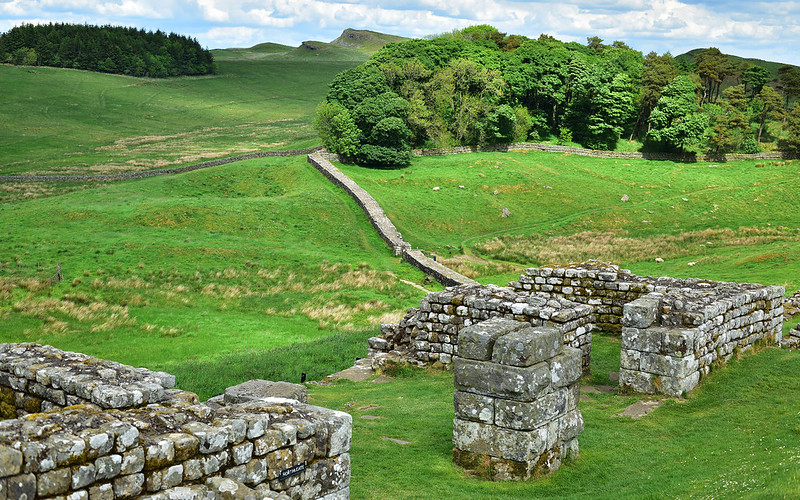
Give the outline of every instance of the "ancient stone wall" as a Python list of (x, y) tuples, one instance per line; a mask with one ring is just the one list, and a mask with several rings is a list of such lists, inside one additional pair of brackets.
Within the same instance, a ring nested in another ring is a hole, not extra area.
[(308, 162), (335, 184), (343, 188), (357, 203), (362, 209), (380, 236), (395, 253), (411, 264), (432, 276), (438, 281), (446, 286), (470, 284), (476, 284), (476, 282), (450, 269), (427, 256), (421, 250), (412, 250), (411, 245), (405, 241), (374, 198), (356, 183), (333, 165), (329, 159), (338, 159), (338, 155), (331, 155), (320, 153), (308, 155)]
[(561, 333), (557, 329), (548, 327), (531, 327), (526, 323), (500, 318), (495, 318), (464, 328), (459, 337), (457, 355), (454, 359), (454, 378), (456, 390), (454, 397), (455, 414), (453, 436), (454, 448), (453, 457), (456, 464), (472, 472), (498, 480), (525, 480), (557, 470), (564, 459), (575, 459), (578, 453), (578, 435), (583, 431), (583, 421), (577, 406), (579, 398), (579, 378), (581, 374), (581, 351), (563, 344)]
[(722, 162), (740, 160), (769, 160), (796, 159), (799, 155), (788, 152), (769, 152), (753, 154), (691, 154), (669, 153), (650, 153), (592, 150), (578, 147), (536, 143), (512, 143), (506, 144), (471, 146), (465, 146), (443, 149), (421, 149), (413, 150), (413, 154), (417, 156), (430, 156), (462, 154), (481, 152), (532, 151), (537, 151), (572, 154), (600, 158), (627, 159), (643, 159), (659, 161), (670, 161), (687, 163), (698, 162)]
[(199, 403), (195, 394), (173, 389), (174, 378), (167, 374), (139, 369), (35, 344), (1, 344), (0, 349), (0, 384), (3, 410), (7, 413), (10, 407), (24, 417), (0, 420), (0, 498), (79, 500), (127, 498), (172, 499), (257, 498), (308, 498), (343, 499), (349, 497), (351, 417), (347, 414), (283, 398), (245, 398), (242, 403), (224, 399), (215, 403)]
[(375, 352), (396, 352), (424, 363), (439, 362), (449, 366), (457, 349), (459, 334), (462, 329), (488, 319), (499, 317), (523, 322), (533, 326), (550, 326), (559, 331), (564, 343), (582, 351), (582, 367), (589, 368), (592, 325), (589, 321), (592, 307), (568, 301), (562, 298), (492, 286), (475, 285), (451, 287), (441, 292), (430, 293), (420, 301), (419, 307), (411, 309), (402, 321), (396, 325), (385, 324), (381, 326), (382, 336), (369, 339), (371, 349)]
[(693, 389), (716, 362), (725, 362), (738, 350), (745, 351), (758, 341), (768, 344), (781, 343), (784, 287), (743, 284), (717, 283), (706, 287), (692, 288), (674, 288), (661, 292), (650, 293), (624, 306), (620, 371), (620, 386), (637, 392), (656, 393), (678, 396)]

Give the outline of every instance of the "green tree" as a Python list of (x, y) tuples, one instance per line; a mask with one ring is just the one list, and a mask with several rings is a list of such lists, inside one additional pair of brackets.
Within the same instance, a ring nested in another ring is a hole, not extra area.
[(703, 92), (700, 104), (701, 105), (707, 101), (713, 102), (724, 79), (726, 73), (727, 67), (725, 63), (727, 59), (718, 48), (711, 47), (702, 51), (696, 56), (697, 72), (702, 81), (703, 87)]
[(654, 52), (650, 52), (644, 59), (644, 66), (641, 79), (641, 89), (638, 97), (639, 107), (639, 111), (637, 119), (631, 133), (630, 139), (632, 140), (635, 133), (643, 128), (644, 124), (649, 124), (650, 115), (658, 100), (661, 96), (662, 91), (677, 75), (677, 69), (673, 62), (671, 54), (667, 53), (660, 56)]
[(323, 102), (317, 108), (317, 112), (313, 124), (328, 151), (348, 157), (354, 156), (359, 146), (361, 133), (350, 115), (349, 111), (338, 103)]
[(776, 119), (782, 119), (785, 113), (783, 106), (783, 102), (781, 97), (775, 89), (765, 84), (754, 100), (759, 109), (760, 123), (757, 137), (757, 141), (760, 142), (767, 118)]
[(764, 86), (772, 79), (769, 71), (765, 68), (757, 66), (752, 66), (745, 71), (742, 81), (745, 85), (745, 92), (749, 84), (750, 90), (750, 95), (755, 96), (760, 93)]
[(795, 104), (788, 113), (785, 129), (787, 136), (781, 140), (779, 144), (783, 150), (800, 153), (800, 105)]
[(796, 98), (800, 97), (800, 73), (795, 66), (786, 65), (779, 68), (778, 71), (780, 84), (785, 98), (785, 108), (789, 110), (789, 103), (791, 97)]
[(656, 104), (651, 115), (651, 128), (647, 135), (648, 140), (653, 141), (659, 147), (669, 149), (677, 149), (683, 152), (700, 142), (708, 125), (708, 116), (699, 112), (699, 107), (696, 100), (697, 96), (697, 85), (687, 76), (678, 76), (662, 91), (662, 95)]

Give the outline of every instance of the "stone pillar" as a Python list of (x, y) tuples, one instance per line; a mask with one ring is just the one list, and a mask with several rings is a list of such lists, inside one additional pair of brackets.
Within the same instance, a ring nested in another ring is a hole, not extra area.
[(698, 328), (673, 328), (660, 326), (659, 321), (664, 295), (660, 293), (651, 293), (625, 305), (623, 313), (623, 321), (619, 384), (623, 390), (653, 394), (658, 393), (677, 397), (689, 392), (697, 386), (700, 380), (699, 363), (696, 355), (702, 334)]
[(562, 336), (557, 329), (549, 327), (532, 327), (528, 324), (504, 318), (494, 318), (463, 329), (459, 335), (457, 355), (454, 359), (455, 396), (454, 445), (453, 458), (455, 463), (471, 472), (497, 480), (528, 480), (557, 470), (563, 461), (576, 458), (578, 453), (577, 436), (583, 431), (583, 419), (577, 407), (581, 369), (581, 350), (563, 344)]

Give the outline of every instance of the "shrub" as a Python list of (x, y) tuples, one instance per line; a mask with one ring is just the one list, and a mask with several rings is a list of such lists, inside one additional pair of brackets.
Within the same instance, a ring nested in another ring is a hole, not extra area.
[(761, 152), (761, 146), (754, 137), (749, 137), (743, 141), (742, 146), (742, 152), (748, 154), (756, 154)]

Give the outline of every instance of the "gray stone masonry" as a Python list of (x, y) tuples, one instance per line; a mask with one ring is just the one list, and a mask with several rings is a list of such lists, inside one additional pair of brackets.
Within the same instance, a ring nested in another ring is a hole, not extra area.
[(581, 351), (583, 368), (588, 370), (590, 358), (591, 330), (590, 317), (592, 310), (591, 306), (579, 304), (557, 297), (494, 286), (453, 286), (441, 292), (430, 293), (396, 325), (385, 324), (381, 326), (382, 336), (369, 339), (371, 351), (377, 365), (396, 357), (405, 357), (420, 363), (440, 362), (450, 366), (459, 346), (460, 332), (465, 328), (492, 318), (511, 319), (533, 326), (548, 326), (558, 331), (562, 342)]
[(576, 459), (578, 452), (578, 435), (583, 431), (583, 420), (577, 407), (581, 369), (581, 351), (563, 344), (561, 332), (551, 327), (537, 327), (511, 319), (495, 318), (463, 328), (458, 340), (458, 355), (454, 358), (455, 410), (453, 437), (453, 462), (473, 473), (496, 480), (528, 480), (551, 472), (559, 468), (563, 460)]
[(789, 332), (787, 336), (782, 339), (782, 345), (788, 348), (800, 348), (800, 323), (793, 328)]
[(702, 376), (708, 373), (714, 363), (725, 363), (737, 350), (744, 351), (759, 341), (766, 344), (781, 343), (782, 333), (784, 288), (776, 286), (753, 286), (747, 285), (729, 286), (717, 285), (693, 289), (681, 288), (647, 294), (624, 306), (620, 371), (620, 386), (632, 391), (680, 396), (696, 387)]
[[(0, 420), (0, 499), (110, 499), (141, 498), (153, 500), (188, 499), (313, 499), (342, 500), (349, 497), (352, 417), (346, 413), (309, 405), (298, 400), (305, 398), (304, 388), (258, 380), (243, 384), (213, 403), (200, 403), (195, 394), (171, 388), (175, 377), (34, 344), (1, 344), (0, 349), (0, 407), (6, 414), (11, 406), (23, 417)], [(246, 387), (255, 387), (257, 394), (248, 397)], [(272, 397), (277, 390), (294, 398)]]
[(404, 240), (401, 235), (375, 199), (366, 191), (332, 164), (329, 159), (338, 160), (338, 155), (333, 155), (317, 152), (307, 157), (309, 163), (332, 182), (346, 191), (363, 210), (377, 232), (394, 253), (446, 286), (470, 284), (475, 285), (475, 281), (452, 270), (426, 255), (420, 250), (413, 250), (410, 244)]

